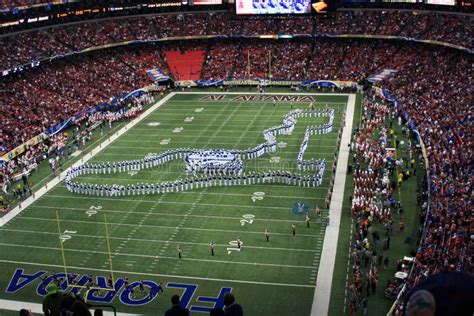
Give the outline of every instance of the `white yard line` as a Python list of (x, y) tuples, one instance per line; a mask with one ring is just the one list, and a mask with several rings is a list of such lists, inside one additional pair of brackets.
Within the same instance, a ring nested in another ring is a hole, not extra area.
[(339, 152), (334, 185), (330, 207), (330, 224), (326, 229), (319, 267), (311, 314), (313, 316), (319, 316), (328, 314), (332, 286), (332, 282), (335, 264), (342, 208), (344, 196), (344, 192), (349, 154), (349, 145), (351, 138), (356, 96), (355, 94), (349, 95), (346, 116), (346, 123), (342, 135)]
[[(151, 180), (148, 178), (144, 178), (133, 176), (133, 178), (130, 177), (124, 178), (115, 177), (111, 178), (115, 181), (123, 181), (132, 182), (129, 180), (133, 180), (133, 183), (140, 182), (148, 182)], [(98, 177), (81, 177), (81, 179), (86, 180), (96, 180), (96, 181), (102, 178), (103, 180), (103, 175), (98, 175)], [(184, 174), (181, 172), (161, 170), (158, 172), (161, 174)], [(145, 170), (141, 170), (138, 172), (142, 172), (144, 171), (150, 173), (155, 173), (156, 171)], [(327, 179), (331, 178), (330, 176), (326, 176), (322, 179)], [(220, 187), (224, 188), (227, 186), (223, 185)], [(240, 185), (240, 187), (246, 186), (248, 185)], [(188, 191), (181, 191), (183, 192), (179, 192), (179, 193), (186, 192)], [(127, 174), (123, 173), (123, 177)], [(281, 169), (276, 169), (279, 170)], [(272, 183), (267, 183), (270, 184)]]
[[(293, 287), (310, 288), (314, 288), (314, 285), (293, 284), (281, 283), (250, 281), (243, 280), (225, 279), (210, 278), (191, 276), (160, 274), (139, 272), (127, 271), (115, 270), (113, 271), (120, 274), (129, 275), (138, 275), (142, 277), (144, 275), (165, 278), (188, 279), (210, 281), (240, 283), (247, 284), (268, 285), (272, 286)], [(4, 260), (0, 259), (0, 263), (11, 263), (19, 265), (28, 265), (46, 267), (50, 267), (58, 269), (63, 267), (62, 265), (58, 265), (42, 263), (27, 262), (21, 261)], [(88, 267), (83, 267), (69, 266), (68, 268), (77, 270), (81, 270), (102, 272), (109, 273), (111, 270), (104, 269), (100, 269)]]
[[(238, 223), (243, 217), (222, 216), (206, 215), (189, 215), (184, 213), (184, 210), (173, 208), (173, 212), (177, 213), (166, 213), (156, 212), (152, 213), (153, 216), (157, 216), (159, 217), (163, 216), (174, 217), (193, 217), (198, 218), (221, 219), (236, 220)], [(260, 218), (256, 217), (252, 219), (255, 222), (271, 222), (294, 223), (295, 219), (291, 220), (268, 218)], [(68, 207), (61, 206), (61, 211), (71, 211), (72, 213), (77, 215), (78, 211), (84, 212), (84, 208), (80, 208)], [(30, 209), (38, 208), (43, 210), (47, 209), (56, 210), (59, 208), (56, 206), (45, 206), (31, 205)], [(102, 209), (99, 211), (113, 214), (115, 213), (120, 214), (127, 214), (131, 212), (127, 211), (113, 210)], [(144, 215), (148, 214), (148, 212), (133, 211), (133, 215)], [(17, 217), (21, 219), (21, 216)], [(232, 211), (235, 213), (235, 210)]]
[[(191, 137), (188, 135), (176, 133), (169, 133), (161, 132), (157, 134), (140, 135), (140, 138), (144, 138), (148, 137), (152, 138), (163, 137), (171, 137), (178, 138), (180, 137), (188, 139)], [(337, 138), (337, 134), (331, 134), (332, 132), (327, 134), (326, 135), (325, 133), (323, 138), (322, 136), (318, 141), (323, 141), (334, 142), (334, 139)], [(254, 140), (262, 136), (262, 133), (259, 133), (258, 136), (251, 136), (245, 137), (242, 139), (250, 139)], [(233, 136), (224, 136), (220, 135), (222, 136), (218, 136), (218, 138), (223, 139), (234, 139), (237, 137)], [(281, 137), (285, 137), (285, 139), (292, 140), (301, 140), (301, 137), (298, 137), (286, 138), (285, 135), (278, 135)], [(152, 142), (156, 144), (160, 142), (156, 141), (149, 141), (147, 142)], [(328, 138), (331, 136), (336, 136), (333, 138)], [(191, 131), (187, 129), (186, 129), (186, 131)], [(163, 145), (159, 145), (164, 147), (166, 147)], [(323, 135), (323, 134), (317, 134), (319, 135)], [(303, 137), (304, 133), (302, 133)], [(136, 135), (132, 136), (136, 137)], [(317, 136), (317, 135), (313, 135), (313, 136)], [(135, 142), (137, 142), (136, 139)], [(129, 140), (124, 140), (127, 141)], [(111, 146), (114, 147), (116, 146)]]
[[(205, 259), (184, 257), (181, 259), (175, 256), (172, 257), (168, 256), (157, 255), (137, 254), (128, 253), (116, 251), (111, 254), (114, 256), (119, 256), (132, 257), (154, 259), (154, 258), (174, 260), (177, 261), (189, 261), (196, 262), (217, 263), (229, 265), (248, 265), (255, 266), (274, 267), (281, 268), (304, 269), (314, 269), (314, 266), (293, 265), (281, 264), (268, 263), (250, 262), (245, 262), (227, 260), (223, 260)], [(1, 246), (11, 247), (18, 248), (27, 248), (47, 250), (61, 251), (61, 248), (44, 246), (30, 245), (13, 244), (5, 243), (0, 243)], [(82, 253), (90, 253), (92, 249), (87, 249), (66, 248), (63, 250), (67, 252)], [(108, 255), (110, 252), (100, 251), (93, 251), (94, 254), (101, 254)]]
[[(311, 195), (314, 193), (310, 192), (312, 194), (307, 196), (287, 195), (281, 195), (267, 194), (266, 193), (265, 198), (279, 199), (279, 198), (296, 200), (294, 199), (325, 199), (323, 198), (317, 198)], [(253, 192), (245, 193), (244, 194), (240, 193), (217, 192), (206, 192), (206, 195), (215, 195), (219, 197), (221, 196), (240, 197), (245, 197), (250, 201), (253, 194)], [(199, 194), (199, 191), (182, 191), (184, 192), (180, 192), (180, 194), (189, 195), (194, 195)], [(40, 207), (37, 205), (33, 205), (30, 207)], [(82, 208), (80, 208), (80, 210), (85, 210)], [(241, 200), (240, 202), (245, 202)], [(74, 209), (78, 209), (76, 208), (71, 208)], [(325, 178), (329, 178), (331, 177), (327, 177)]]
[[(209, 243), (196, 242), (184, 241), (175, 241), (144, 238), (115, 237), (109, 237), (109, 239), (114, 240), (124, 240), (140, 242), (155, 243), (164, 243), (190, 245), (204, 246), (209, 247)], [(311, 252), (319, 254), (320, 250), (318, 249), (307, 249), (291, 248), (271, 247), (267, 247), (253, 246), (245, 245), (245, 248), (252, 249), (259, 249), (272, 251), (275, 250), (289, 252), (293, 251), (300, 252)], [(49, 235), (57, 235), (56, 233), (33, 231), (34, 230), (16, 229), (5, 229), (5, 231), (26, 234)], [(98, 239), (102, 239), (107, 238), (104, 236), (74, 234), (74, 237), (89, 238)], [(221, 247), (225, 248), (229, 247), (229, 244), (215, 244), (216, 247)], [(35, 246), (28, 246), (28, 245), (24, 247), (37, 247)], [(15, 245), (13, 244), (2, 244), (5, 245)], [(17, 244), (19, 247), (24, 245)], [(88, 251), (92, 251), (89, 248)]]
[[(169, 145), (172, 144), (182, 144), (186, 146), (187, 147), (189, 147), (190, 143), (189, 141), (185, 141), (181, 142), (174, 141), (168, 145), (160, 145), (160, 149), (162, 147), (173, 147)], [(213, 142), (213, 145), (217, 144), (222, 145), (235, 145), (235, 142), (224, 142), (218, 141), (220, 142)], [(161, 141), (161, 137), (159, 141), (152, 141), (140, 140), (140, 143), (151, 143), (156, 145), (157, 144)], [(245, 144), (246, 145), (253, 146), (257, 144), (255, 142), (251, 142), (245, 143), (241, 142), (241, 145)], [(135, 140), (128, 140), (122, 139), (121, 142), (127, 143), (125, 142), (137, 143), (137, 141)], [(334, 145), (318, 145), (318, 147), (334, 148)], [(302, 144), (296, 144), (292, 145), (288, 144), (285, 148), (292, 147), (298, 147)], [(208, 144), (208, 142), (193, 142), (193, 144)], [(117, 146), (111, 146), (108, 148), (125, 148), (127, 147)], [(134, 147), (132, 148), (146, 149), (150, 150), (150, 148), (148, 147)], [(251, 139), (255, 140), (255, 136)], [(334, 138), (330, 140), (334, 142)], [(302, 138), (298, 138), (299, 141)], [(284, 139), (287, 140), (289, 139)]]
[[(43, 314), (42, 304), (28, 302), (8, 300), (0, 299), (0, 308), (6, 310), (18, 312), (22, 309), (27, 309), (36, 314)], [(142, 314), (118, 313), (114, 314), (113, 312), (103, 311), (103, 315), (108, 316), (115, 316), (113, 315), (122, 316), (137, 316)], [(94, 314), (94, 309), (91, 309), (92, 314)]]
[[(186, 244), (189, 244), (209, 247), (209, 243), (188, 242), (184, 241), (178, 241), (160, 240), (147, 238), (147, 239), (134, 238), (122, 237), (109, 237), (109, 239), (114, 240), (125, 240), (141, 242), (156, 243)], [(307, 249), (291, 248), (273, 247), (269, 247), (253, 246), (245, 245), (245, 248), (254, 249), (259, 249), (273, 251), (273, 250), (289, 252), (295, 251), (298, 252), (310, 252), (319, 254), (320, 250), (316, 249)], [(57, 235), (56, 233), (50, 232), (43, 232), (26, 230), (18, 229), (4, 229), (4, 231), (21, 233), (24, 234), (52, 235)], [(86, 235), (80, 234), (76, 234), (73, 236), (83, 238), (104, 239), (106, 236)], [(229, 244), (215, 244), (216, 247), (222, 247), (226, 248), (229, 247)]]
[[(175, 95), (175, 93), (170, 93), (139, 116), (127, 124), (122, 128), (104, 141), (97, 147), (93, 149), (80, 160), (73, 164), (72, 167), (85, 163), (95, 156), (126, 132), (137, 124)], [(64, 179), (67, 171), (63, 171), (60, 175), (56, 177), (38, 190), (34, 192), (34, 194), (23, 201), (0, 219), (0, 227), (2, 227), (30, 205), (45, 194)]]
[[(92, 199), (97, 199), (110, 201), (127, 202), (132, 202), (137, 201), (141, 203), (156, 203), (156, 201), (152, 200), (125, 199), (119, 198), (108, 198), (101, 196), (77, 196), (55, 195), (48, 195), (48, 198), (71, 199), (80, 199), (88, 201)], [(268, 209), (283, 210), (288, 211), (290, 206), (282, 206), (248, 205), (244, 205), (226, 204), (218, 203), (220, 204), (208, 203), (200, 203), (201, 206), (214, 206), (236, 208), (242, 208), (261, 209), (270, 210)], [(166, 201), (162, 201), (161, 204), (180, 205), (192, 205), (194, 202), (186, 202)], [(319, 198), (310, 198), (313, 199), (321, 199)], [(268, 183), (272, 186), (274, 184)], [(157, 196), (155, 195), (149, 195), (152, 196)], [(315, 189), (314, 187), (310, 189)], [(290, 186), (286, 186), (287, 188)]]
[[(165, 135), (169, 134), (170, 136), (174, 136), (178, 135), (171, 130), (173, 129), (168, 129), (167, 131), (163, 130), (160, 130), (159, 133), (155, 134), (151, 133), (147, 133), (146, 135), (140, 135), (140, 137), (150, 138), (155, 137), (159, 135)], [(241, 129), (234, 129), (229, 128), (221, 132), (224, 133), (238, 133), (242, 132)], [(195, 132), (199, 132), (203, 130), (199, 129), (186, 128), (186, 131)], [(261, 134), (262, 130), (258, 130), (252, 131), (248, 131), (254, 133), (259, 135), (257, 136), (259, 136), (263, 135)], [(254, 139), (257, 137), (255, 136), (247, 136), (242, 138), (243, 139)], [(336, 130), (341, 127), (337, 124), (333, 124), (333, 128)], [(183, 134), (182, 137), (186, 137), (188, 138), (193, 136)], [(272, 126), (265, 126), (261, 128), (264, 129)], [(300, 132), (303, 136), (304, 134), (304, 129)], [(240, 125), (240, 128), (241, 128), (246, 125)], [(323, 136), (328, 134), (319, 134)], [(248, 124), (250, 120), (247, 120)], [(219, 139), (222, 136), (218, 136)], [(222, 138), (226, 138), (223, 135)], [(177, 124), (181, 124), (179, 123), (174, 123)], [(251, 117), (255, 118), (255, 116)], [(151, 129), (147, 131), (151, 131)], [(234, 114), (229, 114), (232, 115)], [(212, 117), (214, 116), (209, 116)], [(139, 129), (142, 130), (144, 129)]]
[[(185, 230), (193, 230), (213, 232), (220, 232), (242, 234), (257, 234), (261, 235), (263, 233), (260, 231), (248, 231), (228, 230), (212, 229), (208, 229), (192, 227), (181, 227), (178, 229)], [(89, 225), (94, 224), (105, 224), (105, 222), (99, 221), (85, 221), (77, 220), (61, 219), (61, 222), (68, 223), (85, 224)], [(52, 222), (56, 223), (58, 221), (55, 219), (49, 219), (37, 217), (31, 217), (23, 216), (18, 219), (25, 220), (30, 220), (38, 222), (43, 221)], [(147, 225), (142, 225), (141, 227), (145, 228), (172, 229), (176, 229), (176, 226)], [(129, 226), (134, 228), (138, 225), (136, 224), (117, 223), (111, 222), (107, 222), (107, 226)], [(311, 237), (316, 238), (318, 235), (296, 234), (296, 237)], [(277, 235), (290, 236), (290, 232), (286, 233), (272, 233), (272, 235)]]
[[(130, 146), (121, 146), (115, 148), (141, 150), (145, 150), (150, 151), (150, 147)], [(130, 154), (120, 154), (122, 155), (135, 156), (139, 156), (143, 157), (145, 153), (132, 153)], [(287, 150), (283, 149), (284, 153), (290, 153), (292, 154), (299, 153), (299, 150)], [(330, 151), (328, 152), (317, 151), (315, 150), (313, 151), (319, 154), (332, 154), (334, 153)], [(118, 155), (115, 153), (111, 153), (113, 154), (106, 154), (109, 155)], [(154, 144), (158, 144), (158, 142), (154, 142)], [(174, 148), (175, 147), (169, 146), (170, 148)], [(335, 142), (334, 138), (332, 141)], [(247, 160), (252, 160), (250, 159), (244, 159)], [(294, 147), (298, 147), (296, 146), (291, 146)], [(334, 148), (334, 146), (331, 147)]]

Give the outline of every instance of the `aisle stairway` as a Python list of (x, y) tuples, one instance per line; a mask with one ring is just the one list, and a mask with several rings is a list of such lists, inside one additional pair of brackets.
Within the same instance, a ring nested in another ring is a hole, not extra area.
[(200, 50), (194, 51), (186, 51), (182, 53), (179, 51), (165, 51), (166, 60), (176, 80), (196, 80), (200, 79), (200, 75), (203, 65), (205, 57), (205, 50)]

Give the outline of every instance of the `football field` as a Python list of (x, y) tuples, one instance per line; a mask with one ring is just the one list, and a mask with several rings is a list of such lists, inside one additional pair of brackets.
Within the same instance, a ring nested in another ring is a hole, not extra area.
[[(67, 287), (63, 272), (72, 273), (78, 286), (74, 290), (86, 295), (90, 304), (113, 304), (119, 312), (149, 315), (162, 315), (170, 306), (170, 296), (180, 294), (183, 303), (195, 314), (209, 313), (210, 308), (219, 305), (225, 292), (232, 291), (247, 315), (310, 315), (324, 238), (328, 211), (325, 202), (332, 171), (342, 119), (348, 103), (348, 94), (272, 95), (261, 96), (243, 93), (227, 94), (177, 93), (112, 142), (104, 142), (102, 150), (90, 159), (91, 164), (135, 160), (178, 148), (244, 150), (265, 142), (263, 130), (282, 124), (284, 115), (296, 109), (308, 109), (311, 102), (316, 109), (334, 109), (334, 123), (331, 133), (311, 135), (303, 159), (325, 159), (326, 163), (322, 184), (316, 188), (276, 183), (267, 183), (196, 188), (180, 192), (119, 196), (80, 195), (67, 191), (63, 180), (0, 229), (0, 299), (5, 300), (41, 303), (45, 286), (52, 281), (51, 275), (55, 271), (63, 288)], [(243, 159), (245, 172), (287, 171), (298, 175), (296, 160), (307, 126), (326, 124), (328, 117), (299, 117), (295, 128), (290, 135), (277, 135), (277, 150), (252, 159)], [(98, 175), (83, 175), (78, 178), (82, 183), (125, 185), (171, 181), (187, 178), (184, 159), (177, 159), (150, 169)], [(109, 276), (113, 277), (116, 292), (94, 288), (105, 287)], [(91, 273), (95, 284), (88, 293), (85, 286)], [(308, 228), (304, 214), (307, 210), (311, 220)], [(314, 211), (317, 205), (322, 211), (318, 219)], [(143, 292), (138, 288), (141, 279), (146, 287)], [(269, 230), (269, 242), (264, 236), (265, 229)], [(160, 281), (164, 291), (156, 293)], [(292, 234), (292, 224), (296, 224), (296, 234)], [(211, 241), (214, 245), (215, 254), (211, 255)], [(131, 285), (125, 289), (125, 277)]]

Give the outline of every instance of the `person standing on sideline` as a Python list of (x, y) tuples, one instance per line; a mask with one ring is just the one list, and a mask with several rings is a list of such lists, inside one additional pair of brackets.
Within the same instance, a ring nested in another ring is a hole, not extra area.
[(268, 241), (269, 243), (269, 239), (270, 233), (268, 229), (269, 228), (265, 228), (265, 234), (264, 232), (267, 243)]
[(362, 301), (363, 315), (366, 315), (367, 313), (367, 304), (368, 306), (367, 298), (364, 298)]
[(157, 294), (161, 291), (164, 295), (163, 285), (162, 281), (159, 281), (158, 283), (157, 290)]
[(309, 217), (308, 213), (306, 213), (305, 218), (307, 227), (309, 228), (310, 226), (310, 215)]
[(320, 214), (320, 210), (318, 206), (316, 206), (315, 211), (315, 217), (317, 223)]
[(294, 237), (296, 234), (296, 225), (293, 223), (292, 223), (291, 227), (292, 229), (292, 233)]
[(178, 295), (174, 295), (171, 297), (172, 307), (165, 312), (165, 316), (189, 316), (190, 314), (189, 310), (184, 308), (180, 306), (180, 298)]
[(212, 240), (210, 244), (211, 256), (214, 256), (215, 253), (214, 252), (215, 245), (213, 241)]
[(237, 238), (237, 248), (240, 249), (241, 249), (241, 241), (239, 235)]
[(182, 259), (182, 255), (180, 245), (178, 245), (177, 248), (177, 252), (179, 259)]
[(389, 264), (389, 258), (387, 255), (383, 261), (384, 267), (384, 269), (387, 269)]

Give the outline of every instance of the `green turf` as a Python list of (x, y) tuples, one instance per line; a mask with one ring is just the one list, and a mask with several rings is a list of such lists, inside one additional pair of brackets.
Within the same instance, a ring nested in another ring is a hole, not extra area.
[[(336, 110), (333, 133), (312, 136), (304, 159), (326, 158), (327, 164), (323, 185), (317, 188), (301, 188), (283, 185), (265, 184), (240, 187), (217, 187), (163, 195), (114, 198), (76, 195), (68, 192), (62, 184), (57, 186), (9, 223), (0, 229), (0, 266), (2, 270), (0, 285), (4, 290), (15, 268), (24, 268), (27, 274), (42, 269), (48, 271), (63, 271), (56, 214), (59, 210), (61, 231), (75, 231), (70, 239), (63, 243), (68, 272), (83, 274), (106, 275), (110, 272), (104, 218), (106, 213), (115, 277), (127, 275), (131, 281), (144, 280), (198, 284), (198, 288), (189, 305), (210, 306), (196, 301), (198, 296), (216, 296), (221, 287), (230, 287), (248, 315), (308, 315), (311, 309), (317, 272), (325, 230), (322, 224), (313, 221), (310, 228), (305, 227), (304, 218), (290, 212), (291, 205), (296, 202), (306, 202), (313, 208), (324, 204), (341, 116), (346, 106), (347, 95), (335, 96), (317, 96), (317, 107), (328, 106)], [(262, 130), (281, 123), (283, 115), (290, 111), (290, 104), (282, 102), (275, 107), (269, 102), (233, 102), (230, 96), (219, 102), (201, 101), (202, 95), (177, 95), (93, 158), (93, 162), (139, 159), (148, 154), (181, 147), (205, 148), (244, 149), (263, 142)], [(295, 171), (297, 154), (307, 125), (324, 123), (325, 119), (301, 118), (292, 134), (278, 136), (278, 140), (287, 143), (286, 147), (258, 159), (245, 161), (246, 170), (250, 171), (275, 169)], [(175, 161), (155, 169), (141, 171), (135, 174), (91, 175), (80, 177), (80, 181), (122, 184), (176, 179), (184, 176), (183, 163)], [(169, 306), (169, 298), (173, 293), (182, 294), (182, 290), (165, 288), (166, 296), (160, 295), (150, 303), (139, 307), (130, 307), (123, 304), (116, 298), (113, 303), (119, 311), (152, 315), (162, 314)], [(42, 302), (35, 292), (38, 282), (33, 283), (13, 294), (0, 293), (0, 299)], [(242, 251), (228, 250), (239, 235), (243, 243)], [(241, 221), (243, 214), (255, 215), (254, 221), (242, 226)], [(216, 256), (210, 256), (209, 244), (213, 240), (216, 244)], [(263, 199), (252, 201), (253, 192), (265, 192)], [(264, 231), (266, 227), (271, 231), (270, 242), (265, 242)], [(184, 259), (177, 259), (176, 247), (179, 243)], [(291, 223), (297, 223), (297, 235), (291, 236)], [(309, 103), (295, 104), (293, 108), (307, 108)], [(97, 214), (85, 213), (93, 206), (98, 210)], [(281, 158), (279, 163), (270, 162), (275, 155)], [(149, 122), (161, 122), (159, 126), (148, 126)], [(172, 132), (176, 127), (184, 127), (180, 133)], [(185, 122), (185, 117), (195, 117), (191, 122)], [(166, 139), (172, 139), (168, 144), (159, 144)], [(195, 108), (203, 108), (203, 112), (195, 112)]]

